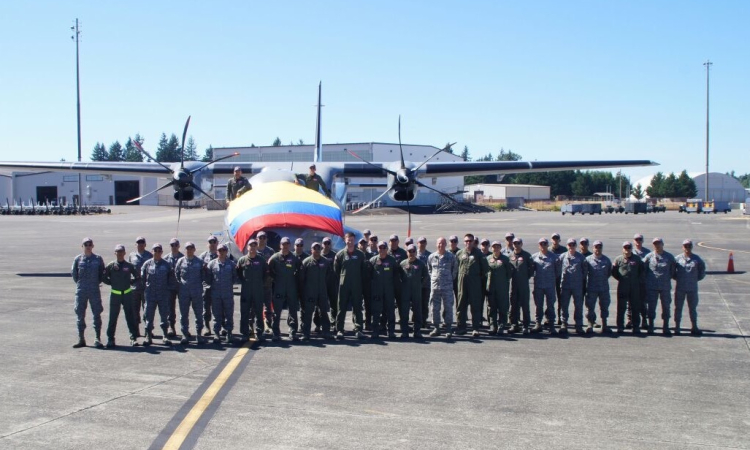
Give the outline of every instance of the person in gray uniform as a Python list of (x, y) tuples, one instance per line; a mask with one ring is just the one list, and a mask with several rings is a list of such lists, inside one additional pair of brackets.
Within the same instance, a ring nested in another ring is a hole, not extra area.
[(598, 240), (594, 242), (594, 252), (589, 256), (585, 258), (586, 288), (585, 300), (587, 311), (588, 326), (586, 332), (592, 334), (596, 320), (596, 306), (598, 301), (602, 322), (601, 333), (608, 333), (610, 330), (607, 324), (608, 314), (608, 310), (611, 302), (609, 284), (608, 280), (612, 272), (612, 263), (609, 258), (602, 253), (603, 249), (603, 242)]
[(322, 257), (321, 251), (322, 247), (320, 243), (314, 242), (311, 247), (311, 256), (304, 259), (301, 265), (299, 278), (302, 301), (302, 340), (307, 342), (310, 338), (311, 324), (315, 310), (319, 310), (325, 339), (330, 338), (330, 323), (328, 313), (329, 309), (328, 302), (328, 282), (332, 268), (328, 260)]
[(153, 257), (145, 262), (141, 270), (141, 276), (145, 285), (144, 295), (145, 299), (145, 320), (146, 336), (144, 342), (144, 346), (152, 345), (155, 314), (158, 307), (161, 322), (160, 326), (163, 333), (163, 345), (172, 345), (167, 335), (169, 310), (169, 292), (175, 288), (175, 275), (170, 265), (162, 258), (163, 250), (161, 244), (157, 243), (152, 246)]
[(575, 239), (570, 238), (567, 242), (568, 251), (560, 256), (561, 266), (561, 290), (562, 296), (560, 300), (563, 317), (563, 327), (567, 328), (569, 313), (570, 298), (573, 297), (575, 330), (578, 334), (584, 334), (583, 323), (584, 295), (584, 290), (586, 278), (586, 270), (585, 259), (583, 255), (576, 250), (576, 243)]
[(429, 280), (429, 275), (425, 263), (420, 260), (417, 256), (417, 249), (413, 244), (409, 244), (406, 249), (408, 257), (407, 260), (401, 262), (401, 290), (402, 294), (401, 303), (399, 307), (401, 311), (401, 320), (400, 325), (402, 333), (402, 338), (408, 335), (408, 323), (407, 319), (409, 309), (411, 308), (413, 317), (414, 329), (414, 339), (420, 339), (423, 337), (421, 331), (423, 319), (422, 316), (422, 289), (426, 280)]
[(204, 344), (205, 340), (202, 335), (202, 331), (204, 323), (203, 318), (203, 270), (204, 266), (203, 261), (195, 255), (196, 248), (194, 242), (187, 242), (185, 249), (187, 254), (176, 261), (174, 269), (178, 290), (181, 332), (182, 336), (181, 341), (181, 345), (188, 345), (190, 336), (189, 329), (189, 315), (191, 307), (195, 318), (196, 340), (197, 344)]
[(276, 341), (280, 340), (280, 326), (281, 314), (285, 303), (288, 309), (287, 323), (290, 340), (299, 341), (298, 333), (299, 327), (298, 321), (299, 313), (298, 283), (299, 261), (290, 250), (292, 241), (287, 237), (282, 237), (280, 241), (281, 249), (268, 260), (269, 274), (273, 279), (273, 320), (272, 325), (273, 335), (272, 340)]
[(347, 312), (350, 305), (353, 311), (352, 316), (355, 335), (359, 340), (365, 338), (361, 331), (363, 326), (363, 306), (362, 287), (367, 281), (367, 262), (364, 254), (355, 248), (355, 234), (348, 231), (345, 235), (345, 248), (338, 252), (334, 260), (334, 271), (338, 280), (338, 299), (339, 305), (336, 320), (337, 339), (344, 339), (344, 326)]
[(226, 343), (231, 345), (232, 339), (234, 308), (234, 301), (233, 286), (238, 280), (235, 263), (228, 258), (228, 249), (227, 245), (222, 243), (217, 248), (219, 256), (208, 263), (205, 272), (206, 281), (211, 286), (212, 304), (214, 319), (214, 344), (221, 344), (220, 334), (223, 326), (227, 332), (226, 339)]
[[(432, 323), (433, 329), (430, 334), (432, 338), (440, 335), (441, 317), (444, 317), (446, 332), (446, 336), (449, 340), (452, 336), (453, 312), (455, 297), (453, 286), (458, 274), (458, 265), (454, 254), (447, 249), (447, 240), (443, 237), (439, 237), (436, 242), (437, 251), (433, 252), (428, 258), (427, 266), (430, 277), (430, 302), (432, 313)], [(441, 315), (441, 307), (443, 311), (443, 315)]]
[(509, 308), (509, 297), (510, 281), (513, 270), (508, 257), (501, 252), (502, 247), (500, 241), (494, 241), (491, 246), (493, 252), (486, 257), (488, 264), (488, 274), (486, 282), (486, 287), (489, 311), (488, 314), (488, 319), (490, 326), (489, 335), (500, 335), (504, 334)]
[[(153, 258), (153, 254), (146, 250), (146, 240), (143, 236), (136, 237), (136, 250), (128, 255), (128, 260), (135, 268), (140, 275), (143, 264), (148, 260)], [(134, 313), (139, 328), (142, 319), (143, 309), (145, 303), (144, 298), (144, 282), (141, 278), (134, 286), (133, 291), (133, 303)], [(140, 336), (140, 331), (139, 331), (136, 337)]]
[[(549, 241), (545, 238), (540, 238), (538, 242), (540, 251), (531, 256), (533, 266), (534, 280), (534, 287), (533, 294), (535, 305), (535, 314), (536, 322), (532, 332), (540, 332), (543, 328), (542, 320), (545, 315), (547, 319), (546, 323), (549, 328), (550, 333), (554, 333), (554, 325), (555, 303), (557, 301), (556, 286), (556, 280), (559, 276), (561, 272), (560, 258), (549, 249)], [(561, 331), (563, 332), (567, 331), (567, 313), (562, 311), (564, 319)]]
[[(205, 336), (211, 336), (212, 303), (211, 289), (209, 284), (204, 279), (203, 286), (203, 316), (205, 328)], [(203, 252), (199, 255), (199, 259), (203, 262), (204, 271), (209, 262), (218, 257), (218, 253), (217, 249), (218, 245), (218, 240), (215, 236), (211, 235), (207, 238), (207, 250)]]
[[(641, 301), (640, 318), (641, 329), (645, 332), (648, 328), (648, 313), (646, 289), (646, 277), (641, 277), (640, 297)], [(645, 258), (651, 251), (647, 248), (643, 246), (644, 236), (637, 232), (634, 236), (632, 253), (637, 256), (643, 261)], [(633, 314), (629, 304), (626, 312), (627, 316), (627, 322), (625, 326), (626, 329), (631, 329), (633, 326)]]
[(394, 257), (388, 254), (388, 245), (382, 240), (378, 245), (379, 253), (368, 261), (367, 268), (367, 276), (370, 286), (372, 321), (373, 332), (371, 338), (378, 339), (382, 331), (387, 331), (389, 338), (395, 339), (395, 285), (401, 281), (400, 271), (401, 267)]
[[(428, 328), (430, 290), (430, 282), (429, 271), (422, 287), (422, 328)], [(427, 250), (427, 240), (425, 236), (420, 236), (417, 241), (417, 256), (425, 265), (427, 267), (429, 255), (432, 253)], [(414, 322), (414, 318), (412, 318), (412, 322)]]
[(649, 326), (648, 330), (649, 334), (654, 334), (654, 324), (657, 303), (660, 299), (663, 324), (662, 330), (664, 335), (671, 335), (669, 324), (671, 304), (671, 281), (675, 277), (676, 265), (674, 257), (668, 252), (664, 251), (664, 244), (661, 238), (655, 237), (652, 242), (654, 247), (654, 251), (648, 254), (643, 261), (646, 271), (646, 284)]
[[(514, 237), (513, 242), (514, 252), (509, 256), (509, 260), (514, 269), (511, 281), (510, 299), (511, 311), (510, 311), (512, 327), (510, 331), (515, 333), (522, 331), (525, 336), (529, 334), (530, 317), (529, 298), (530, 300), (529, 284), (529, 280), (534, 275), (535, 265), (531, 254), (523, 250), (523, 240), (519, 237)], [(523, 328), (519, 325), (520, 313), (523, 312)], [(554, 321), (550, 324), (554, 327)]]
[(82, 240), (83, 253), (76, 256), (72, 264), (71, 273), (73, 280), (76, 284), (74, 311), (77, 317), (78, 341), (72, 348), (80, 348), (86, 346), (84, 331), (86, 327), (85, 318), (87, 307), (90, 303), (93, 318), (93, 323), (95, 334), (95, 348), (103, 348), (101, 341), (101, 329), (102, 325), (101, 314), (103, 310), (100, 289), (100, 285), (104, 278), (105, 266), (103, 259), (99, 256), (93, 253), (94, 245), (92, 239), (87, 237)]
[(132, 299), (132, 290), (131, 286), (140, 278), (140, 274), (135, 270), (134, 266), (125, 260), (126, 251), (124, 245), (116, 245), (115, 252), (116, 259), (106, 266), (103, 281), (106, 284), (111, 286), (109, 309), (109, 321), (107, 331), (107, 340), (106, 348), (115, 348), (115, 336), (118, 318), (121, 309), (123, 309), (130, 336), (131, 347), (137, 345), (136, 336), (138, 331), (137, 327), (137, 323), (133, 314)]
[[(561, 238), (560, 234), (555, 232), (551, 235), (552, 243), (550, 251), (558, 256), (564, 254), (567, 250), (566, 246), (561, 245)], [(556, 280), (556, 295), (558, 299), (561, 297), (561, 274)], [(562, 325), (561, 305), (558, 300), (557, 305), (557, 321), (558, 325)]]
[(515, 237), (515, 236), (513, 232), (509, 232), (505, 234), (505, 238), (506, 244), (505, 248), (500, 251), (505, 255), (509, 257), (513, 252), (514, 250), (513, 245), (513, 241)]
[(579, 252), (585, 258), (593, 254), (590, 250), (590, 246), (588, 238), (584, 237), (582, 237), (579, 241)]
[(706, 267), (704, 262), (699, 256), (692, 253), (693, 244), (691, 240), (687, 239), (682, 242), (683, 252), (675, 258), (676, 267), (674, 278), (676, 281), (674, 303), (675, 334), (680, 334), (681, 330), (680, 325), (682, 317), (683, 306), (686, 298), (688, 306), (691, 325), (691, 334), (696, 335), (702, 335), (701, 331), (698, 326), (697, 317), (697, 307), (699, 299), (698, 294), (698, 282), (705, 278), (706, 272)]
[[(175, 324), (176, 326), (176, 304), (178, 293), (178, 289), (175, 285), (175, 289), (170, 291), (169, 296), (169, 329), (168, 338), (176, 338)], [(170, 252), (162, 258), (169, 263), (173, 271), (178, 260), (184, 256), (184, 254), (180, 252), (180, 241), (176, 238), (172, 238), (170, 241)]]
[(263, 313), (264, 301), (264, 288), (265, 282), (268, 277), (268, 264), (266, 259), (257, 253), (258, 243), (256, 239), (249, 239), (247, 246), (247, 254), (239, 258), (236, 267), (241, 286), (240, 321), (240, 332), (245, 342), (255, 336), (261, 342), (265, 342)]

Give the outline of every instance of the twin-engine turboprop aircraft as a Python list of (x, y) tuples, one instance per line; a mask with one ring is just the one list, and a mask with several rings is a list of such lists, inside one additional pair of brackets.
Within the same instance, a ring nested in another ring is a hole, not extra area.
[[(303, 238), (307, 245), (331, 236), (335, 248), (343, 247), (343, 234), (350, 230), (360, 237), (360, 232), (344, 226), (342, 217), (344, 195), (340, 191), (334, 200), (323, 194), (307, 188), (288, 167), (288, 163), (238, 163), (221, 161), (238, 155), (234, 154), (209, 162), (183, 161), (172, 163), (148, 162), (0, 162), (0, 170), (49, 171), (68, 171), (92, 174), (117, 174), (137, 176), (165, 177), (170, 180), (156, 190), (131, 200), (135, 201), (171, 186), (178, 201), (178, 229), (183, 201), (190, 201), (205, 196), (216, 202), (208, 192), (212, 189), (215, 176), (231, 176), (234, 167), (239, 166), (245, 174), (252, 174), (249, 180), (253, 188), (229, 204), (225, 219), (227, 236), (240, 252), (244, 249), (248, 240), (262, 230), (269, 234), (269, 244), (277, 249), (280, 237)], [(534, 161), (462, 162), (429, 162), (433, 158), (449, 148), (439, 150), (425, 161), (418, 163), (405, 161), (401, 150), (400, 160), (392, 162), (369, 162), (352, 153), (362, 163), (324, 162), (322, 158), (320, 103), (322, 90), (319, 84), (315, 150), (312, 159), (317, 167), (317, 172), (330, 187), (337, 178), (385, 178), (387, 188), (377, 199), (356, 211), (360, 212), (385, 195), (408, 206), (416, 197), (420, 187), (437, 192), (451, 201), (455, 201), (452, 197), (421, 182), (418, 178), (425, 176), (430, 178), (448, 176), (487, 175), (603, 168), (614, 168), (656, 165), (653, 161), (645, 160)], [(182, 144), (183, 150), (190, 118), (188, 118), (183, 134)], [(150, 154), (137, 145), (138, 149), (152, 161)], [(409, 226), (407, 235), (411, 233), (409, 212)], [(400, 143), (400, 121), (399, 117), (399, 147)]]

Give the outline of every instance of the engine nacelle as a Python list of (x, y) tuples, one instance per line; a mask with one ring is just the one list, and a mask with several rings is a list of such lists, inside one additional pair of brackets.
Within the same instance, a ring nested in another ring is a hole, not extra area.
[(181, 199), (183, 201), (190, 201), (194, 200), (195, 196), (194, 190), (191, 187), (188, 191), (188, 189), (183, 189), (182, 192), (182, 197), (180, 198), (180, 192), (179, 190), (175, 192), (174, 192), (173, 196), (175, 200), (179, 201)]

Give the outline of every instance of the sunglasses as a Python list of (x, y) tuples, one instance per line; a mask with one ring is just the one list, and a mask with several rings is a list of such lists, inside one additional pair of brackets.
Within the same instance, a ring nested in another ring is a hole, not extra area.
[(207, 242), (210, 244), (216, 244), (219, 242), (216, 240), (211, 240)]
[(93, 245), (93, 243), (89, 242), (88, 242), (83, 245), (86, 247), (92, 247)]
[(283, 242), (285, 243), (281, 243), (281, 245), (290, 245), (290, 243), (288, 242)]
[(457, 243), (459, 241), (457, 240), (450, 240), (449, 242), (453, 243)]
[(382, 249), (387, 249), (387, 246), (380, 246), (377, 248)]
[(624, 246), (623, 248), (628, 250), (632, 249), (632, 246)]
[(170, 244), (171, 247), (178, 247), (181, 245), (179, 244)]
[(226, 252), (229, 250), (225, 249), (220, 249), (217, 251), (222, 252)]
[(252, 243), (248, 245), (251, 247), (257, 247), (258, 244), (256, 243)]
[(152, 251), (155, 253), (160, 253), (164, 251), (161, 249), (153, 249)]
[(375, 242), (377, 241), (377, 237), (372, 237), (368, 240), (371, 242)]
[(258, 239), (267, 239), (267, 236), (259, 236)]
[(412, 249), (413, 250), (408, 250), (408, 253), (416, 253), (416, 250)]
[(144, 241), (136, 241), (136, 244), (144, 245), (147, 243)]
[(332, 244), (330, 242), (326, 242), (322, 244), (325, 246), (328, 246)]
[(195, 247), (193, 246), (190, 246), (186, 247), (186, 250), (195, 250)]
[(604, 246), (600, 245), (596, 245), (593, 247), (597, 248), (601, 248)]
[(303, 244), (295, 244), (296, 247), (303, 247)]

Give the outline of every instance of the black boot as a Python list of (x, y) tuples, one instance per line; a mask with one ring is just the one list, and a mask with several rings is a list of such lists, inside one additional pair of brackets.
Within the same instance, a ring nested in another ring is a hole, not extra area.
[(94, 345), (95, 348), (100, 349), (104, 348), (104, 347), (101, 341), (101, 332), (97, 330), (95, 333), (96, 333), (96, 335)]
[(77, 343), (72, 346), (74, 348), (79, 348), (86, 347), (86, 342), (84, 338), (84, 334), (82, 332), (80, 333), (79, 334), (79, 338)]

